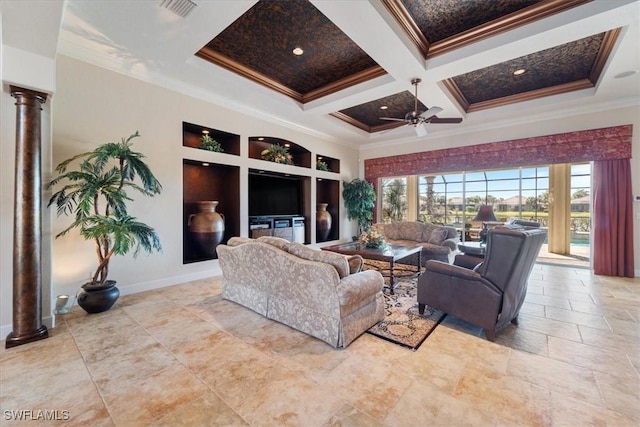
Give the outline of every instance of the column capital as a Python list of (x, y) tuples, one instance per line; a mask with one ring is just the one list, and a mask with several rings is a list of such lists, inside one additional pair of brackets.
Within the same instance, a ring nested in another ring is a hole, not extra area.
[(46, 93), (20, 87), (12, 85), (10, 85), (10, 90), (11, 96), (15, 97), (22, 96), (39, 100), (41, 103), (45, 103), (47, 99), (48, 95)]

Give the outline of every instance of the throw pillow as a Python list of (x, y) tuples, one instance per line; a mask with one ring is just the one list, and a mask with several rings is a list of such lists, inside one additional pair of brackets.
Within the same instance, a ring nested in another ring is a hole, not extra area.
[(437, 245), (441, 245), (442, 243), (446, 238), (448, 234), (448, 230), (443, 228), (439, 228), (441, 229), (434, 229), (431, 234), (430, 239), (429, 237), (428, 243)]
[(423, 226), (423, 230), (421, 238), (419, 241), (422, 242), (428, 242), (430, 238), (433, 231), (439, 229), (439, 227), (433, 224), (429, 223), (424, 223)]

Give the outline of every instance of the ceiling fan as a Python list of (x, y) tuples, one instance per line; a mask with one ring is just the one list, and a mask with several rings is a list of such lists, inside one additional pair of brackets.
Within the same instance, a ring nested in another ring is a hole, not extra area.
[(414, 105), (414, 110), (406, 114), (404, 118), (379, 117), (383, 120), (405, 122), (406, 125), (410, 125), (414, 127), (418, 136), (424, 136), (427, 134), (426, 123), (442, 124), (445, 123), (453, 124), (462, 122), (462, 118), (439, 118), (435, 116), (444, 110), (440, 107), (434, 106), (424, 111), (418, 110), (418, 97), (417, 95), (418, 85), (422, 80), (419, 78), (415, 78), (411, 80), (411, 84), (415, 86)]

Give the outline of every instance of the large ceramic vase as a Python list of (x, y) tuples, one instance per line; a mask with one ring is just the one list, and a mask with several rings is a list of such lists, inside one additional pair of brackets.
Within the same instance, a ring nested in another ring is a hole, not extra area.
[(197, 201), (198, 212), (189, 216), (187, 225), (192, 239), (198, 248), (202, 255), (208, 258), (213, 258), (216, 254), (216, 247), (220, 244), (224, 237), (225, 225), (224, 220), (224, 216), (215, 211), (219, 201)]
[(316, 220), (316, 233), (318, 242), (322, 242), (327, 241), (331, 230), (332, 223), (332, 219), (331, 214), (327, 211), (328, 203), (317, 203)]
[(82, 285), (77, 297), (78, 305), (88, 313), (100, 313), (109, 310), (117, 300), (120, 294), (119, 289), (115, 286), (117, 281), (111, 280), (107, 280), (102, 286), (90, 286), (90, 283), (86, 283)]

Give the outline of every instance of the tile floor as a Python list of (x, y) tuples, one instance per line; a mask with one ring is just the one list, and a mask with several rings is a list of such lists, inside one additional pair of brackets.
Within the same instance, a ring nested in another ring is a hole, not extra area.
[[(221, 299), (218, 277), (120, 298), (116, 307), (103, 314), (87, 315), (77, 307), (64, 317), (49, 339), (7, 350), (0, 349), (0, 425), (163, 426), (496, 426), (640, 426), (640, 280), (593, 276), (588, 270), (537, 264), (531, 278), (528, 295), (520, 317), (520, 325), (505, 329), (494, 343), (487, 342), (479, 329), (449, 316), (415, 352), (366, 334), (342, 351)], [(66, 411), (69, 421), (14, 422), (10, 411), (29, 410)]]

